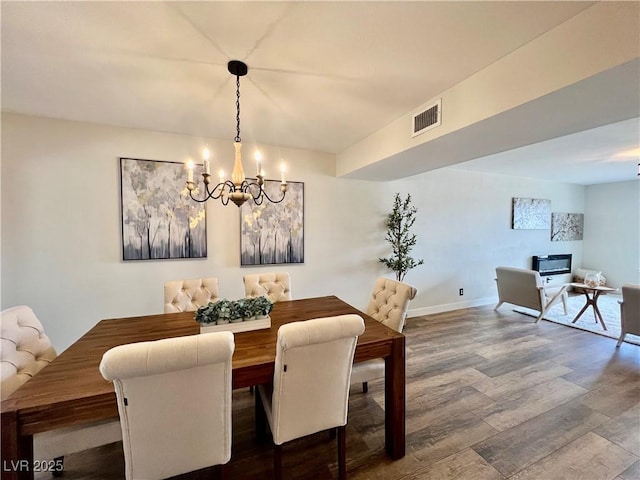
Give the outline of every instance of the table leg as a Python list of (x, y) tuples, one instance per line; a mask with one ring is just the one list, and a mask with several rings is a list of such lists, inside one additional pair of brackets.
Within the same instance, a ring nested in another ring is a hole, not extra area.
[(35, 471), (34, 468), (33, 441), (33, 436), (29, 435), (30, 436), (18, 436), (18, 455), (22, 463), (26, 468), (19, 469), (18, 474), (18, 479), (23, 480), (33, 480)]
[(16, 412), (9, 411), (1, 413), (1, 437), (2, 441), (1, 448), (2, 474), (1, 476), (3, 480), (18, 480), (18, 439), (17, 416)]
[(591, 300), (587, 293), (585, 292), (584, 294), (586, 298), (586, 300), (585, 304), (578, 314), (575, 317), (572, 321), (572, 323), (576, 323), (577, 321), (587, 309), (591, 302)]
[(594, 314), (596, 316), (597, 320), (599, 320), (604, 330), (607, 331), (607, 328), (603, 320), (603, 318), (597, 304), (597, 301), (601, 293), (600, 291), (596, 291), (594, 294), (593, 304)]
[(385, 358), (385, 444), (387, 453), (392, 459), (396, 460), (405, 456), (405, 419), (406, 399), (405, 370), (405, 337), (393, 338), (392, 351), (391, 355)]
[(34, 478), (33, 443), (33, 436), (20, 436), (18, 430), (17, 412), (12, 411), (8, 411), (1, 414), (1, 425), (2, 429), (1, 434), (2, 443), (1, 448), (1, 458), (2, 462), (0, 479), (4, 480), (31, 480)]

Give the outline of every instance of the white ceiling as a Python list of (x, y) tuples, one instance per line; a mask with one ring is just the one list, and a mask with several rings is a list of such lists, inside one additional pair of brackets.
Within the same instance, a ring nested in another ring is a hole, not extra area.
[[(249, 74), (241, 80), (242, 135), (244, 143), (262, 143), (338, 153), (447, 89), (593, 5), (592, 2), (2, 2), (2, 111), (7, 111), (205, 137), (233, 138), (235, 134), (235, 80), (225, 68), (230, 59), (241, 59), (249, 65)], [(613, 150), (618, 134), (599, 135), (597, 150)], [(542, 144), (528, 156), (538, 159), (549, 156), (556, 144)], [(581, 158), (590, 164), (593, 151), (581, 149)], [(493, 160), (494, 166), (506, 169), (506, 156)], [(560, 145), (565, 152), (573, 152), (569, 138)], [(632, 136), (625, 125), (624, 141)], [(575, 143), (583, 146), (585, 136)]]
[(586, 185), (617, 182), (636, 178), (640, 172), (639, 168), (640, 122), (638, 118), (624, 121), (541, 142), (536, 144), (507, 151), (458, 164), (453, 167), (466, 170), (565, 182)]

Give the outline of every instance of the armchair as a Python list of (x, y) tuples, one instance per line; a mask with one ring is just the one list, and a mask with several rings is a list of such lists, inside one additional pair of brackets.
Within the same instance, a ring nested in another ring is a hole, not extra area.
[(493, 309), (497, 311), (504, 302), (538, 311), (541, 313), (536, 317), (536, 324), (540, 321), (550, 308), (559, 301), (562, 301), (565, 314), (567, 313), (567, 302), (568, 296), (566, 292), (568, 285), (563, 285), (560, 287), (544, 287), (541, 277), (537, 271), (510, 267), (496, 267), (496, 279), (499, 299), (497, 304)]
[(619, 347), (622, 343), (627, 333), (630, 333), (634, 335), (640, 335), (640, 285), (632, 285), (628, 284), (622, 286), (622, 301), (620, 301), (621, 323), (621, 334), (617, 343), (616, 347)]

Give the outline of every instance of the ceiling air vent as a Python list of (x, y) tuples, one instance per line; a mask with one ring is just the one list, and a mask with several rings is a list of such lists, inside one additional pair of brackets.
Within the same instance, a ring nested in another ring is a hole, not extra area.
[(441, 99), (438, 99), (437, 101), (419, 113), (413, 115), (412, 137), (414, 137), (441, 124)]

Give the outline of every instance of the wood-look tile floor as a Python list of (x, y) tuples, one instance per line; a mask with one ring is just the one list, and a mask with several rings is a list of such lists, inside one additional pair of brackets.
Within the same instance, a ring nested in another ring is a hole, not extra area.
[[(531, 318), (503, 308), (498, 314), (489, 307), (480, 307), (409, 319), (405, 332), (407, 339), (407, 455), (399, 461), (392, 462), (384, 455), (384, 394), (382, 381), (371, 382), (368, 395), (357, 389), (351, 392), (347, 441), (347, 470), (350, 479), (418, 480), (468, 479), (473, 480), (524, 479), (636, 480), (640, 479), (640, 347), (625, 343), (617, 350), (613, 339), (544, 321), (536, 325)], [(235, 392), (233, 400), (233, 454), (226, 473), (229, 479), (264, 479), (272, 476), (272, 449), (270, 444), (256, 444), (253, 428), (253, 395), (246, 390)], [(299, 479), (329, 479), (337, 477), (335, 444), (323, 432), (284, 447), (284, 478)], [(111, 480), (124, 478), (124, 461), (121, 442), (66, 457), (64, 478), (69, 480)]]

